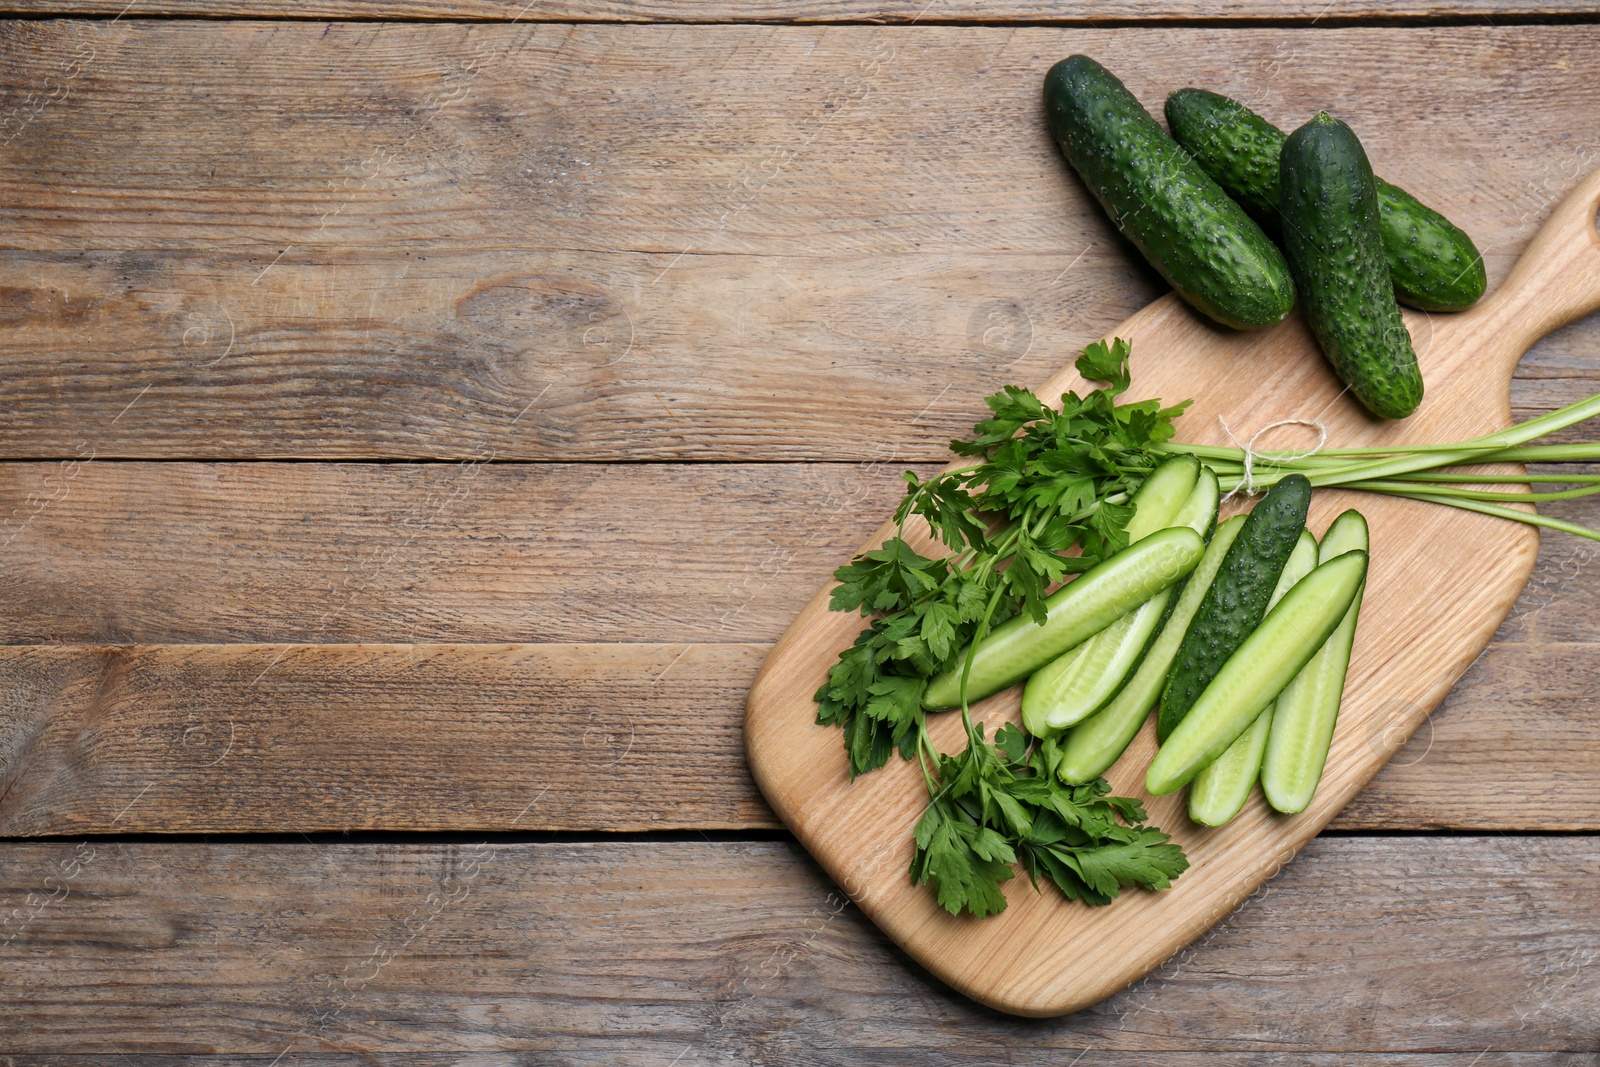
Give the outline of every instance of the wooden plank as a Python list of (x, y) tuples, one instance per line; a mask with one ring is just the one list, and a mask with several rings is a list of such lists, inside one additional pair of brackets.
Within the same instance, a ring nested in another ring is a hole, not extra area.
[[(235, 254), (159, 252), (0, 254), (0, 283), (11, 285), (0, 354), (17, 398), (0, 428), (0, 456), (432, 458), (462, 460), (936, 459), (954, 433), (970, 428), (986, 396), (1008, 382), (1041, 380), (1094, 337), (1095, 326), (1132, 313), (1159, 292), (1119, 255), (981, 255), (808, 257), (577, 252), (392, 254), (342, 251), (308, 263)], [(1014, 297), (1061, 279), (1024, 309)]]
[(643, 842), (592, 844), (333, 845), (85, 843), (9, 844), (0, 890), (7, 931), (0, 956), (8, 1048), (18, 1054), (245, 1054), (262, 1057), (334, 1052), (529, 1055), (581, 1063), (903, 1063), (933, 1055), (934, 1064), (1003, 1064), (1026, 1058), (1163, 1064), (1170, 1049), (1283, 1056), (1287, 1050), (1443, 1055), (1455, 1066), (1507, 1052), (1593, 1055), (1600, 999), (1600, 917), (1592, 903), (1600, 846), (1594, 838), (1489, 838), (1319, 840), (1213, 933), (1138, 985), (1090, 1011), (1051, 1022), (1012, 1020), (978, 1008), (918, 972), (839, 896), (797, 847), (784, 843)]
[[(776, 639), (818, 586), (861, 545), (900, 498), (903, 468), (925, 475), (937, 468), (887, 459), (867, 464), (524, 465), (512, 464), (223, 464), (78, 461), (0, 464), (0, 569), (8, 576), (7, 596), (0, 599), (0, 644), (277, 643), (564, 641), (770, 641)], [(1586, 642), (1596, 639), (1594, 583), (1600, 579), (1600, 545), (1553, 533), (1541, 543), (1540, 560), (1498, 641)], [(1544, 513), (1600, 529), (1600, 500), (1547, 503)]]
[[(458, 460), (785, 459), (941, 461), (950, 437), (966, 433), (982, 410), (981, 398), (1009, 383), (1040, 384), (1096, 335), (1158, 294), (1121, 254), (850, 257), (820, 261), (750, 256), (687, 257), (662, 274), (672, 256), (550, 253), (530, 272), (522, 256), (498, 252), (413, 256), (396, 280), (392, 262), (347, 251), (314, 263), (279, 263), (252, 285), (244, 282), (265, 265), (251, 256), (178, 252), (49, 254), (0, 253), (0, 276), (15, 279), (0, 345), (15, 401), (0, 430), (0, 456), (433, 458)], [(1521, 418), (1600, 392), (1600, 320), (1584, 320), (1540, 343), (1523, 361), (1512, 397)]]
[(729, 465), (219, 464), (67, 461), (0, 465), (0, 565), (7, 576), (7, 596), (0, 599), (0, 643), (454, 642), (769, 641), (776, 638), (815, 589), (891, 511), (903, 489), (900, 464)]
[[(1039, 73), (1058, 55), (1087, 48), (1121, 71), (1148, 104), (1190, 80), (1246, 97), (1286, 124), (1325, 104), (1352, 119), (1384, 174), (1446, 209), (1480, 241), (1497, 280), (1552, 201), (1600, 158), (1587, 116), (1600, 107), (1600, 38), (1584, 27), (1309, 30), (775, 27), (195, 24), (17, 22), (0, 42), (6, 149), (0, 156), (0, 223), (13, 250), (0, 257), (8, 310), (0, 358), (16, 400), (0, 428), (0, 456), (325, 457), (584, 459), (653, 458), (929, 458), (972, 418), (979, 396), (1005, 381), (1038, 382), (1159, 289), (1086, 197), (1042, 132), (1036, 102)], [(1567, 356), (1593, 353), (1597, 325), (1529, 356), (1530, 404), (1594, 387), (1591, 361), (1572, 380)], [(185, 69), (180, 90), (151, 91), (151, 70)], [(1457, 116), (1447, 138), (1430, 121), (1441, 112)], [(1450, 75), (1413, 78), (1418, 63)]]
[[(0, 655), (0, 834), (11, 836), (133, 832), (259, 832), (351, 830), (755, 830), (780, 826), (748, 777), (740, 721), (746, 693), (767, 647), (749, 644), (536, 645), (11, 647)], [(1591, 697), (1600, 685), (1600, 645), (1493, 644), (1446, 702), (1333, 825), (1336, 830), (1600, 830), (1600, 713)], [(1359, 741), (1382, 749), (1389, 740), (1376, 728)]]
[(0, 825), (6, 835), (152, 831), (415, 830), (635, 830), (776, 825), (746, 770), (738, 713), (763, 649), (739, 644), (571, 645), (42, 647), (0, 649), (6, 695)]
[[(1598, 146), (1582, 120), (1600, 92), (1582, 72), (1600, 46), (1584, 26), (1205, 30), (1181, 28), (1076, 29), (545, 25), (540, 26), (124, 22), (17, 22), (5, 37), (8, 150), (3, 174), (8, 244), (32, 251), (200, 249), (248, 252), (293, 263), (331, 249), (610, 250), (785, 255), (994, 252), (1074, 255), (1112, 233), (1050, 144), (1037, 111), (1038, 82), (1051, 61), (1080, 48), (1101, 56), (1153, 108), (1178, 84), (1202, 84), (1255, 102), (1271, 118), (1289, 125), (1323, 106), (1349, 117), (1385, 175), (1447, 209), (1490, 250), (1510, 255)], [(1450, 137), (1439, 137), (1430, 118), (1440, 107), (1473, 94), (1494, 94), (1495, 108), (1459, 109)], [(152, 92), (150, 70), (185, 69), (181, 88)], [(1410, 61), (1448, 60), (1449, 77), (1415, 78)], [(56, 95), (28, 95), (53, 78)]]
[(1306, 21), (1327, 26), (1367, 19), (1537, 18), (1592, 14), (1592, 7), (1579, 0), (1352, 0), (1330, 8), (1313, 0), (1233, 0), (1223, 3), (1170, 2), (1152, 5), (1113, 0), (1067, 5), (1054, 0), (1006, 0), (1000, 4), (965, 0), (723, 0), (713, 3), (682, 4), (666, 0), (612, 0), (598, 3), (569, 0), (319, 0), (135, 0), (131, 5), (125, 0), (10, 0), (0, 5), (0, 15), (118, 15), (134, 19), (160, 15), (214, 18), (252, 18), (425, 20), (432, 19), (529, 22), (571, 20), (590, 22), (719, 22), (723, 21), (804, 22), (855, 21), (926, 24), (963, 21), (1093, 24), (1111, 21), (1199, 20), (1221, 22), (1240, 20)]

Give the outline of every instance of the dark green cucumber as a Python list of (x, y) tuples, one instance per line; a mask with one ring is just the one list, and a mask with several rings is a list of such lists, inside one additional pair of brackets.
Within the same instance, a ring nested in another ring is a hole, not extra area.
[(1184, 636), (1163, 689), (1157, 721), (1157, 737), (1164, 742), (1232, 654), (1256, 628), (1266, 613), (1273, 591), (1305, 525), (1311, 493), (1310, 483), (1303, 475), (1291, 475), (1276, 484), (1257, 505), (1234, 540)]
[(1397, 299), (1418, 309), (1445, 312), (1462, 310), (1476, 302), (1485, 292), (1487, 281), (1484, 260), (1468, 235), (1439, 213), (1398, 187), (1375, 177), (1384, 249)]
[(1050, 131), (1068, 160), (1120, 230), (1191, 305), (1218, 322), (1241, 329), (1267, 326), (1282, 320), (1293, 306), (1295, 289), (1286, 261), (1269, 237), (1165, 131), (1113, 74), (1087, 56), (1075, 55), (1056, 63), (1045, 76), (1043, 96)]
[[(1165, 112), (1172, 135), (1208, 174), (1271, 234), (1279, 234), (1279, 158), (1286, 134), (1243, 104), (1217, 93), (1189, 88), (1175, 91), (1166, 99)], [(1486, 290), (1486, 277), (1482, 257), (1469, 236), (1441, 215), (1398, 187), (1375, 177), (1384, 250), (1398, 300), (1428, 311), (1459, 311), (1473, 304)]]
[(1267, 231), (1275, 235), (1279, 232), (1279, 157), (1287, 135), (1246, 106), (1224, 95), (1189, 87), (1169, 93), (1164, 109), (1172, 137), (1190, 153), (1197, 163)]
[(1415, 410), (1423, 396), (1423, 382), (1409, 335), (1397, 305), (1378, 226), (1377, 196), (1370, 165), (1357, 137), (1346, 124), (1323, 111), (1287, 138), (1280, 159), (1281, 203), (1285, 249), (1298, 282), (1308, 323), (1334, 370), (1369, 411), (1383, 418), (1402, 419)]

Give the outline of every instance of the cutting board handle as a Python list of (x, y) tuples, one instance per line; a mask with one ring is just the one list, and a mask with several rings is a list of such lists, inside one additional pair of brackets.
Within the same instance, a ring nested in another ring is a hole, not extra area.
[(1474, 311), (1481, 324), (1494, 332), (1494, 347), (1504, 354), (1507, 374), (1526, 350), (1548, 333), (1600, 309), (1600, 233), (1596, 227), (1596, 214), (1600, 207), (1600, 169), (1589, 174), (1556, 207), (1528, 245), (1501, 286)]

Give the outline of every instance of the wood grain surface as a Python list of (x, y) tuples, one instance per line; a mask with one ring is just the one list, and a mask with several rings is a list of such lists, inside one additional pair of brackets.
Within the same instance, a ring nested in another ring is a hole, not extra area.
[(1592, 6), (1580, 0), (1452, 0), (1448, 4), (1426, 0), (1349, 0), (1331, 5), (1319, 0), (1233, 0), (1209, 4), (1171, 0), (1157, 4), (1112, 0), (1068, 4), (1057, 0), (697, 0), (689, 4), (675, 0), (273, 0), (7, 0), (0, 4), (0, 15), (194, 16), (207, 18), (540, 21), (698, 22), (751, 21), (776, 23), (845, 21), (920, 24), (968, 21), (1087, 24), (1132, 21), (1290, 20), (1333, 26), (1360, 20), (1429, 19), (1478, 19), (1580, 18), (1594, 14)]
[(1386, 1056), (1450, 1054), (1438, 1063), (1494, 1062), (1502, 1053), (1582, 1052), (1594, 1064), (1600, 919), (1591, 901), (1600, 855), (1594, 839), (1486, 837), (1321, 840), (1199, 945), (1100, 1007), (1065, 1019), (1021, 1023), (950, 995), (833, 892), (798, 846), (775, 842), (316, 844), (13, 843), (0, 881), (0, 965), (6, 975), (9, 1049), (17, 1053), (232, 1053), (284, 1058), (313, 1053), (498, 1055), (504, 1063), (795, 1065), (923, 1062), (945, 1065), (1029, 1062), (1242, 1063), (1217, 1053), (1283, 1056), (1286, 1048), (1324, 1053), (1331, 1062), (1408, 1062)]
[[(767, 830), (782, 826), (755, 788), (743, 760), (739, 713), (768, 645), (745, 644), (553, 644), (549, 645), (193, 645), (1, 648), (0, 835), (136, 832), (252, 832), (364, 830)], [(1492, 644), (1445, 704), (1332, 825), (1340, 830), (1600, 831), (1600, 713), (1591, 697), (1600, 683), (1600, 644), (1510, 643)], [(1361, 741), (1385, 747), (1395, 726), (1380, 722)], [(1463, 782), (1476, 783), (1464, 804)]]
[[(0, 604), (0, 645), (432, 642), (770, 642), (777, 639), (814, 592), (877, 528), (902, 491), (901, 464), (655, 465), (245, 464), (64, 461), (0, 466), (0, 555), (8, 586)], [(1548, 537), (1530, 591), (1501, 640), (1551, 643), (1595, 641), (1597, 614), (1584, 580), (1595, 575), (1600, 546)], [(1600, 502), (1579, 500), (1550, 504), (1548, 514), (1600, 526)]]
[[(9, 327), (0, 338), (14, 400), (0, 429), (0, 456), (60, 456), (582, 459), (929, 459), (971, 422), (978, 398), (1007, 381), (1038, 381), (1161, 290), (1073, 179), (1044, 133), (1037, 101), (1039, 70), (1074, 48), (1095, 51), (1155, 107), (1171, 87), (1191, 81), (1243, 96), (1286, 125), (1326, 104), (1356, 124), (1382, 173), (1455, 216), (1485, 250), (1496, 283), (1555, 197), (1600, 161), (1593, 123), (1600, 36), (1583, 25), (1315, 30), (1071, 29), (807, 27), (454, 26), (129, 21), (12, 23), (0, 41), (5, 151), (0, 157), (0, 280)], [(182, 83), (152, 93), (148, 71), (182, 67)], [(1588, 323), (1568, 347), (1590, 352), (1600, 328)], [(1448, 138), (1432, 132), (1442, 113), (1453, 116)], [(1449, 74), (1413, 78), (1417, 63)]]
[[(779, 826), (752, 786), (737, 749), (740, 708), (759, 659), (837, 562), (867, 537), (896, 494), (895, 468), (846, 465), (372, 465), (104, 463), (10, 464), (0, 469), (8, 597), (0, 606), (0, 640), (0, 662), (8, 693), (0, 790), (0, 831), (11, 833), (388, 828), (491, 829), (523, 803), (520, 767), (535, 758), (568, 781), (521, 824), (529, 829)], [(1433, 719), (1334, 825), (1349, 828), (1600, 829), (1600, 718), (1594, 705), (1594, 550), (1577, 539), (1547, 538), (1527, 590), (1489, 650)], [(96, 721), (92, 759), (82, 756), (78, 741), (108, 657), (119, 663), (117, 716)], [(1576, 522), (1600, 523), (1600, 503), (1571, 500), (1546, 509)], [(651, 786), (696, 752), (702, 769), (666, 795)], [(577, 788), (590, 755), (620, 760), (590, 791)], [(1459, 803), (1463, 779), (1490, 786), (1470, 806)], [(714, 520), (722, 538), (712, 545), (689, 534)], [(622, 726), (653, 739), (620, 752)], [(223, 769), (212, 764), (236, 730), (241, 741)], [(360, 642), (417, 641), (417, 646), (350, 649)], [(574, 644), (462, 647), (493, 640)], [(133, 809), (122, 809), (149, 782), (158, 783)], [(513, 725), (558, 724), (552, 734)]]
[(901, 466), (820, 464), (250, 464), (70, 462), (0, 466), (0, 558), (6, 567), (9, 595), (0, 602), (0, 640), (7, 644), (90, 643), (613, 641), (772, 641), (823, 579), (854, 550), (899, 495)]
[[(1103, 1007), (1049, 1024), (1000, 1017), (951, 994), (829, 894), (826, 875), (775, 833), (738, 753), (738, 705), (769, 642), (884, 512), (902, 467), (937, 463), (998, 384), (1039, 381), (1164, 288), (1109, 228), (1044, 138), (1036, 101), (1039, 71), (1075, 48), (1104, 58), (1148, 104), (1191, 82), (1242, 96), (1284, 126), (1327, 104), (1355, 123), (1382, 173), (1448, 212), (1476, 237), (1497, 284), (1559, 192), (1600, 160), (1592, 14), (1565, 0), (1195, 4), (898, 2), (366, 0), (11, 0), (0, 28), (0, 575), (0, 890), (0, 1065), (817, 1063), (1398, 1064), (1417, 1067), (1600, 1063), (1589, 904), (1596, 866), (1595, 554), (1582, 542), (1547, 537), (1527, 592), (1461, 685), (1334, 826), (1400, 835), (1325, 838), (1198, 946)], [(1536, 345), (1512, 385), (1519, 418), (1600, 391), (1600, 323), (1591, 317)], [(433, 835), (353, 848), (294, 830), (559, 831), (560, 842), (464, 844)], [(159, 843), (128, 832), (284, 834), (264, 841)], [(919, 25), (599, 25), (593, 22), (886, 21)], [(1576, 501), (1551, 510), (1593, 524), (1600, 510)], [(84, 833), (97, 839), (26, 843), (16, 835)]]

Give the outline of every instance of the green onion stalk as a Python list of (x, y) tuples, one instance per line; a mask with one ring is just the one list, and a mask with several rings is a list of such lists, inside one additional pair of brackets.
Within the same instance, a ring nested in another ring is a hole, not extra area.
[[(1261, 491), (1294, 473), (1305, 475), (1315, 487), (1339, 487), (1452, 506), (1600, 541), (1600, 530), (1507, 505), (1574, 499), (1600, 493), (1600, 474), (1476, 472), (1458, 468), (1513, 462), (1525, 464), (1582, 463), (1600, 461), (1600, 443), (1537, 445), (1534, 441), (1600, 414), (1600, 393), (1582, 401), (1491, 434), (1452, 444), (1319, 449), (1312, 452), (1166, 443), (1164, 451), (1192, 454), (1214, 470), (1224, 492)], [(1540, 491), (1531, 487), (1562, 483), (1572, 488)], [(1529, 489), (1509, 491), (1482, 487), (1519, 484)]]

